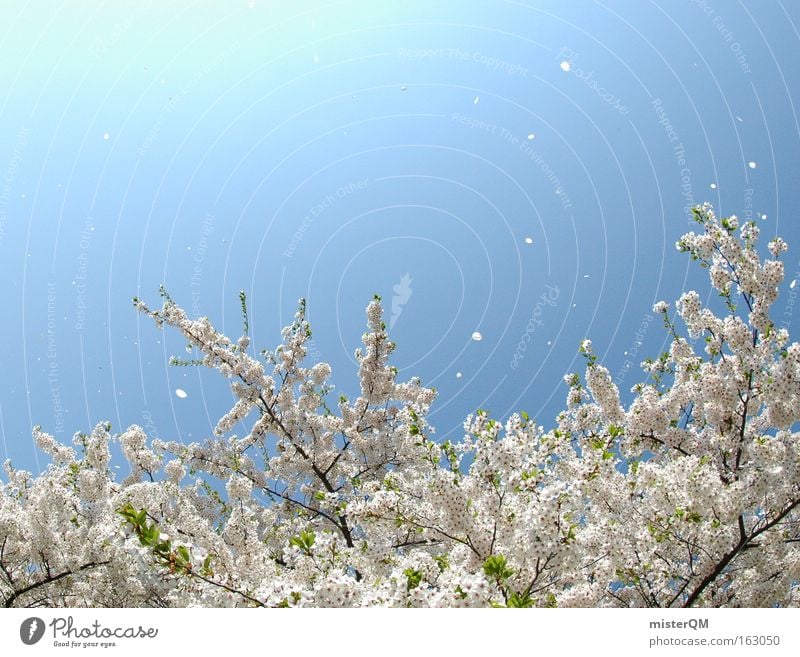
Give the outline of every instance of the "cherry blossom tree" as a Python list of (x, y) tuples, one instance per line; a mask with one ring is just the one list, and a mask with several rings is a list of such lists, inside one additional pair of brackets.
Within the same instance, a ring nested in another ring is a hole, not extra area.
[[(759, 227), (732, 217), (718, 219), (708, 204), (693, 209), (699, 232), (685, 234), (676, 245), (708, 272), (722, 312), (704, 306), (696, 291), (683, 293), (674, 313), (664, 301), (655, 305), (668, 333), (669, 350), (642, 365), (648, 379), (632, 388), (632, 403), (623, 407), (619, 390), (586, 339), (579, 348), (586, 360), (585, 374), (569, 374), (566, 407), (549, 430), (519, 412), (502, 423), (479, 411), (465, 420), (463, 441), (436, 442), (426, 417), (436, 394), (416, 379), (401, 383), (389, 360), (394, 347), (387, 334), (378, 296), (367, 307), (368, 330), (357, 353), (361, 393), (354, 399), (333, 399), (329, 365), (305, 363), (311, 331), (302, 302), (276, 350), (250, 353), (246, 300), (242, 294), (243, 334), (236, 342), (217, 332), (206, 317), (192, 321), (162, 288), (163, 306), (155, 311), (136, 298), (136, 307), (158, 324), (177, 328), (202, 358), (174, 363), (213, 367), (229, 380), (237, 401), (205, 442), (188, 444), (151, 440), (135, 425), (114, 436), (106, 423), (74, 438), (74, 447), (63, 445), (36, 426), (33, 438), (53, 462), (38, 477), (5, 464), (5, 481), (0, 489), (0, 601), (10, 606), (603, 606), (608, 607), (795, 606), (800, 597), (800, 433), (792, 431), (800, 416), (800, 346), (769, 318), (783, 275), (784, 240), (773, 239), (763, 260), (758, 253)], [(110, 467), (112, 443), (118, 443), (131, 472), (121, 481)], [(253, 428), (243, 437), (230, 432), (245, 417)]]

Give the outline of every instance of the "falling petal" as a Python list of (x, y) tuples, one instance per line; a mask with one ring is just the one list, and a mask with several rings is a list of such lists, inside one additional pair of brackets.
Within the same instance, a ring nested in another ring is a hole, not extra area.
[(183, 389), (179, 388), (178, 387), (175, 391), (176, 396), (182, 399), (184, 399), (188, 397), (188, 395)]
[(474, 331), (472, 335), (472, 340), (477, 342), (482, 341), (483, 337), (481, 333), (477, 331)]
[(526, 244), (533, 244), (533, 238), (529, 237), (526, 237), (524, 240)]
[(748, 164), (749, 168), (754, 169), (758, 166), (757, 165), (756, 162), (752, 161), (751, 160)]
[(571, 63), (568, 61), (562, 61), (560, 64), (561, 71), (562, 70), (568, 73), (571, 69)]
[(462, 374), (461, 372), (457, 372), (456, 374), (456, 378), (462, 378)]

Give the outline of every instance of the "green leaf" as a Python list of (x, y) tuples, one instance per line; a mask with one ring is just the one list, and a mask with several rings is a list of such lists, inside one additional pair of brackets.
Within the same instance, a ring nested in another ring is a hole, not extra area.
[(311, 556), (311, 548), (313, 547), (315, 540), (315, 535), (312, 531), (302, 530), (300, 534), (290, 538), (290, 545), (295, 546), (307, 555)]
[(566, 538), (566, 542), (568, 543), (572, 542), (575, 538), (576, 534), (575, 531), (578, 526), (577, 524), (572, 524), (569, 526), (568, 533)]
[(512, 576), (514, 571), (507, 566), (506, 558), (502, 555), (490, 555), (483, 564), (484, 573), (489, 577), (499, 580), (504, 580)]
[(212, 557), (209, 553), (206, 557), (203, 562), (201, 573), (205, 576), (213, 576), (213, 572), (211, 568)]
[(533, 607), (533, 600), (526, 594), (519, 595), (521, 594), (513, 593), (509, 598), (506, 606), (510, 608), (528, 608)]
[(595, 436), (590, 439), (589, 443), (592, 448), (600, 450), (605, 448), (606, 444), (604, 438), (600, 436)]
[(410, 591), (418, 587), (421, 582), (423, 578), (423, 573), (415, 569), (407, 568), (403, 572), (407, 579), (407, 591)]
[(130, 524), (135, 525), (136, 523), (137, 515), (135, 510), (128, 502), (124, 506), (117, 510), (117, 514), (121, 516)]
[(187, 547), (183, 545), (177, 547), (176, 551), (179, 557), (185, 565), (191, 562), (191, 556), (189, 551)]

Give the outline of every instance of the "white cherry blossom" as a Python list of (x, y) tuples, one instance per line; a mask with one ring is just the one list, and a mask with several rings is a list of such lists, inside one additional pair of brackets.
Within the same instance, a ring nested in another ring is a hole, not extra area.
[[(157, 323), (180, 331), (201, 364), (221, 371), (237, 399), (207, 439), (187, 445), (149, 439), (138, 425), (114, 434), (106, 423), (64, 445), (36, 426), (34, 440), (53, 462), (37, 477), (5, 463), (0, 493), (0, 602), (13, 606), (596, 606), (600, 607), (795, 606), (800, 600), (800, 432), (800, 347), (770, 316), (784, 272), (780, 257), (787, 247), (779, 237), (768, 244), (769, 259), (760, 258), (756, 224), (717, 218), (709, 204), (694, 208), (699, 230), (685, 234), (676, 245), (705, 268), (721, 302), (707, 308), (696, 291), (681, 292), (672, 317), (666, 301), (652, 307), (662, 315), (670, 344), (665, 353), (643, 362), (643, 377), (627, 403), (587, 338), (578, 347), (586, 362), (585, 374), (567, 374), (567, 405), (550, 427), (537, 425), (522, 411), (500, 422), (481, 410), (466, 418), (461, 441), (436, 441), (426, 416), (437, 395), (417, 379), (399, 383), (379, 297), (369, 303), (363, 345), (356, 353), (360, 390), (356, 398), (334, 397), (327, 363), (305, 364), (311, 332), (302, 303), (277, 348), (251, 356), (245, 299), (242, 294), (244, 335), (235, 340), (219, 334), (207, 318), (191, 320), (163, 289), (164, 304), (158, 311), (135, 299), (136, 307)], [(118, 444), (129, 471), (120, 481), (111, 466), (112, 443)], [(230, 433), (242, 420), (252, 429), (244, 436)]]

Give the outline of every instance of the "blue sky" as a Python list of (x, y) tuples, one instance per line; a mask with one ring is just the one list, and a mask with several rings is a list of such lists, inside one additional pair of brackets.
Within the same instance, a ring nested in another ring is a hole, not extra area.
[(4, 278), (0, 399), (0, 454), (36, 471), (42, 466), (29, 435), (35, 423), (64, 440), (107, 419), (118, 430), (136, 422), (163, 439), (203, 439), (232, 400), (225, 382), (216, 372), (168, 367), (169, 356), (185, 354), (179, 335), (159, 330), (131, 307), (135, 295), (157, 306), (160, 282), (191, 315), (206, 315), (231, 334), (239, 332), (238, 292), (248, 292), (254, 346), (274, 348), (300, 297), (307, 297), (316, 355), (332, 364), (337, 392), (353, 395), (357, 383), (353, 352), (365, 327), (364, 309), (374, 292), (383, 295), (402, 379), (417, 375), (440, 392), (430, 418), (440, 436), (460, 437), (464, 415), (483, 407), (499, 418), (521, 408), (547, 427), (564, 403), (563, 374), (581, 368), (577, 345), (586, 336), (625, 391), (641, 379), (638, 362), (661, 351), (665, 335), (650, 306), (707, 283), (673, 248), (688, 226), (687, 204), (710, 200), (723, 213), (758, 219), (765, 236), (779, 233), (790, 243), (786, 283), (772, 317), (797, 332), (786, 296), (798, 268), (798, 117), (800, 10), (794, 3), (685, 1), (617, 2), (273, 2), (139, 3), (48, 2), (0, 8), (0, 43), (5, 54), (0, 102), (0, 269)]

